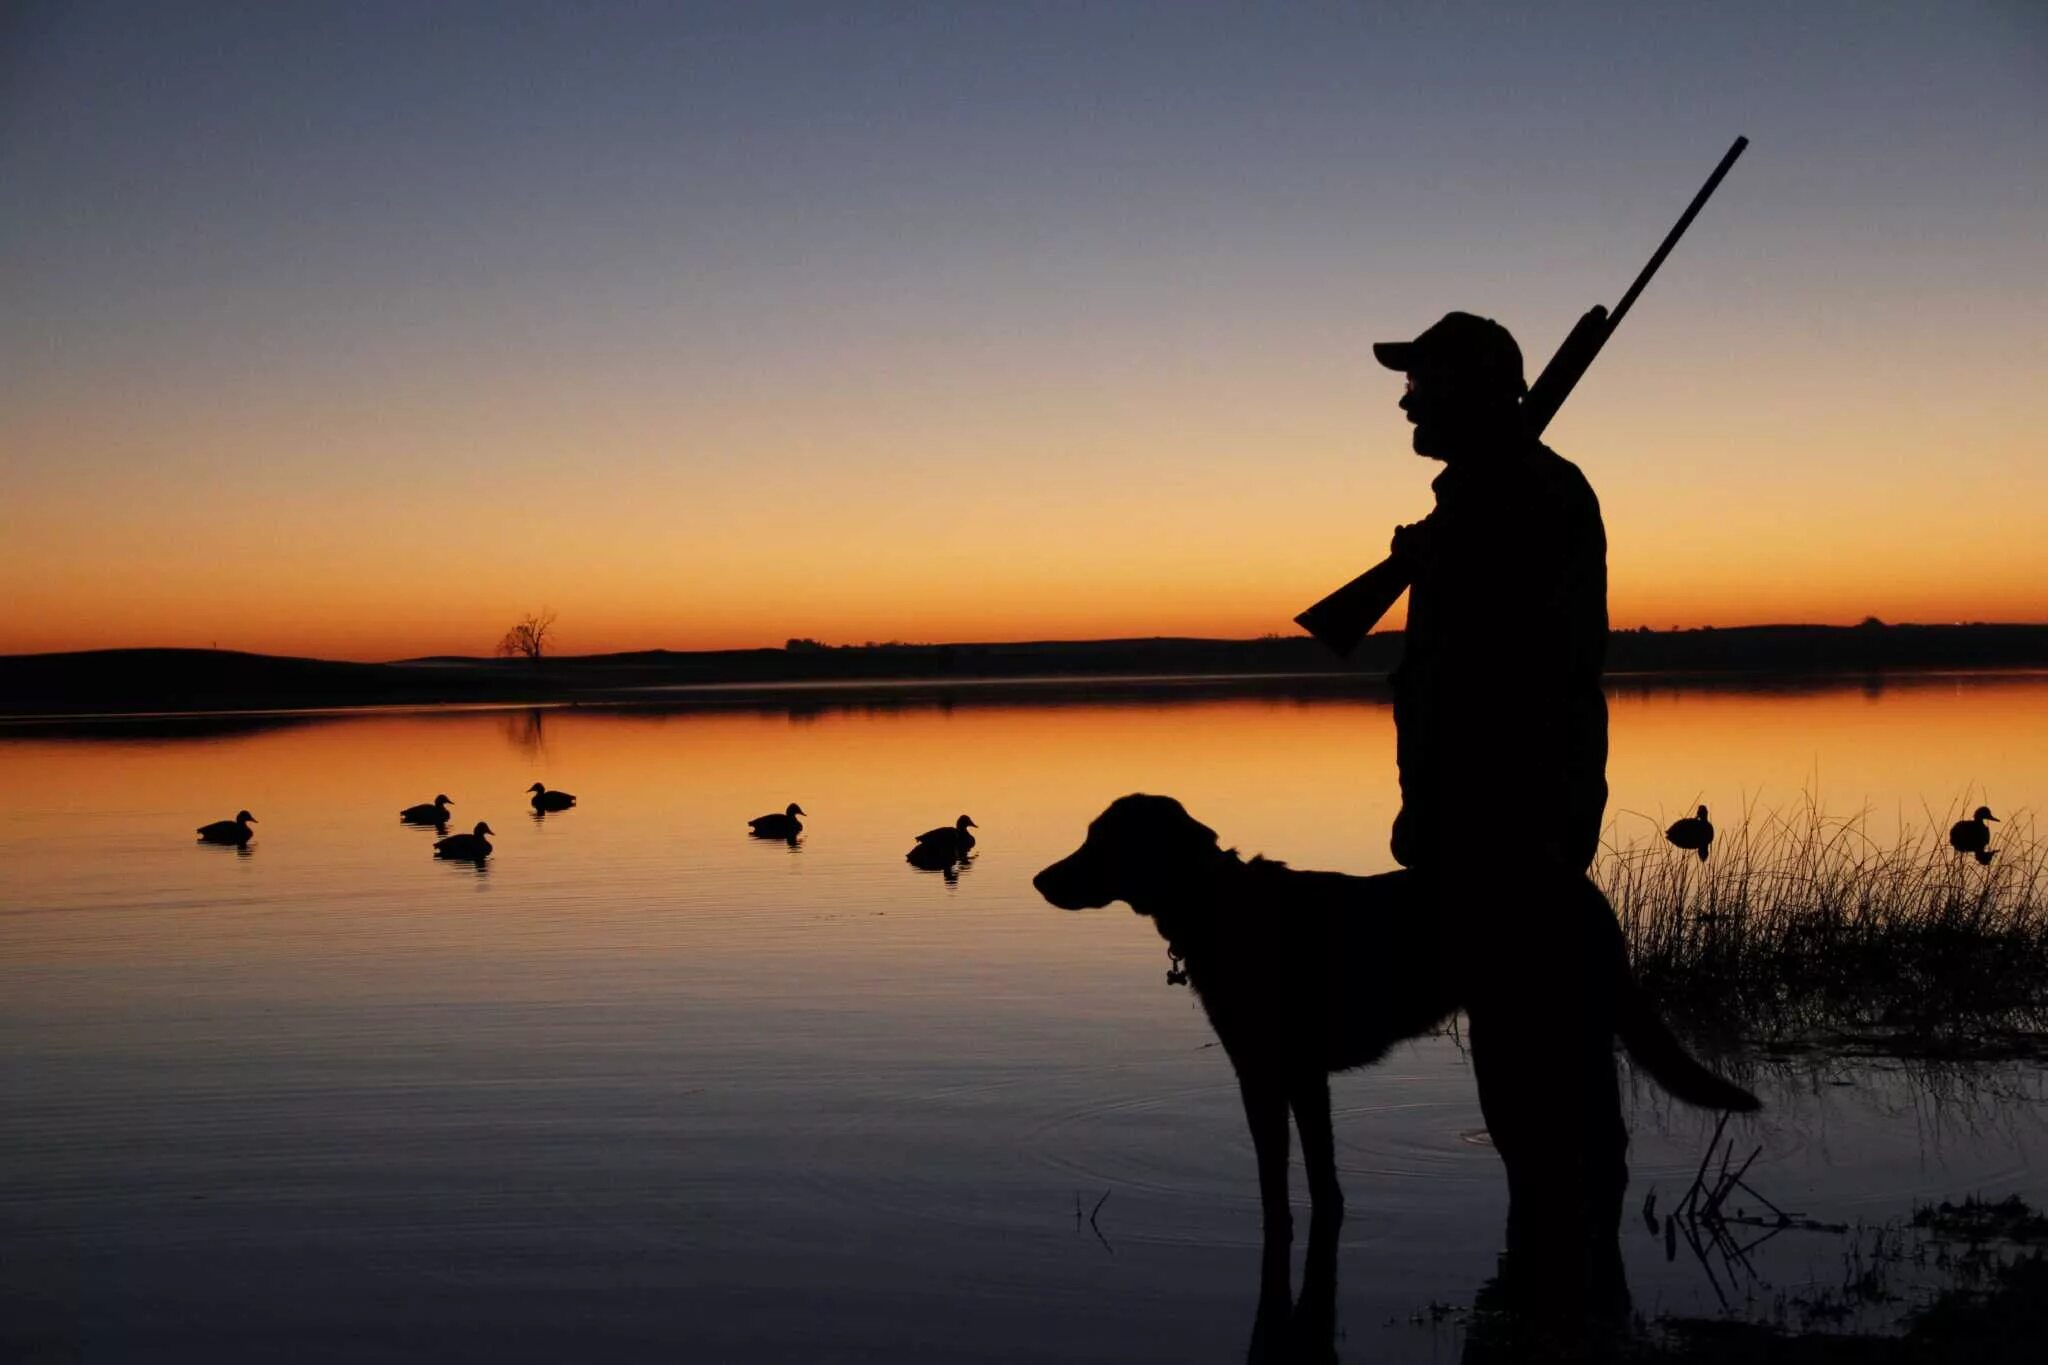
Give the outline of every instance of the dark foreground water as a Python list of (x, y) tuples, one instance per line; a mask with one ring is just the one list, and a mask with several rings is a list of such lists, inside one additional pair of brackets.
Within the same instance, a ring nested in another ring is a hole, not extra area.
[[(1027, 883), (1110, 797), (1138, 788), (1177, 794), (1230, 842), (1306, 865), (1380, 871), (1394, 796), (1389, 713), (1367, 702), (1261, 700), (836, 709), (811, 697), (798, 709), (412, 713), (274, 724), (0, 729), (0, 1085), (0, 1358), (119, 1359), (1227, 1360), (1243, 1356), (1259, 1284), (1256, 1182), (1230, 1070), (1150, 925), (1119, 908), (1070, 916), (1044, 906)], [(1626, 691), (1615, 700), (1615, 837), (1638, 841), (1701, 799), (1722, 814), (1818, 798), (1882, 837), (1984, 799), (2006, 817), (2038, 804), (2048, 758), (2041, 679), (1952, 679), (1790, 693)], [(1339, 1245), (1339, 1349), (1353, 1361), (1456, 1360), (1462, 1308), (1494, 1269), (1506, 1194), (1455, 1038), (1430, 1038), (1335, 1083), (1339, 1161), (1352, 1212)], [(2048, 1107), (2038, 1069), (1918, 1070), (1821, 1061), (1762, 1081), (1768, 1112), (1732, 1130), (1764, 1195), (1824, 1223), (1878, 1222), (1970, 1193), (2048, 1202)], [(1752, 1251), (1749, 1271), (1666, 1250), (1632, 1213), (1652, 1186), (1668, 1204), (1692, 1178), (1712, 1121), (1638, 1093), (1625, 1250), (1638, 1309), (1672, 1314), (1750, 1313), (1843, 1279), (1841, 1235), (1795, 1229)], [(442, 792), (499, 832), (486, 868), (438, 864), (395, 809)], [(966, 811), (983, 826), (980, 855), (951, 881), (904, 865), (910, 835)], [(812, 814), (798, 847), (747, 840), (744, 819), (797, 800)], [(259, 820), (249, 852), (192, 846), (190, 828), (246, 806)], [(577, 809), (536, 820), (521, 793), (535, 779), (579, 793)], [(1474, 830), (1514, 810), (1518, 793), (1475, 793)]]

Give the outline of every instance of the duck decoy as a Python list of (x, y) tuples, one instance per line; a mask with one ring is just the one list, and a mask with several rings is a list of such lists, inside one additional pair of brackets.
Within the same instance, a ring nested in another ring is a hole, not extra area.
[(1970, 819), (1954, 823), (1949, 832), (1949, 841), (1955, 852), (1974, 854), (1981, 865), (1989, 865), (1993, 855), (1989, 850), (1990, 832), (1985, 822), (1998, 820), (1986, 806), (1979, 806)]
[(528, 789), (531, 794), (531, 804), (536, 811), (544, 812), (565, 810), (574, 806), (577, 799), (574, 795), (560, 791), (547, 790), (542, 783), (536, 782)]
[(408, 824), (440, 826), (448, 822), (447, 806), (453, 803), (444, 793), (436, 796), (432, 803), (420, 804), (405, 808), (399, 813), (401, 821)]
[(969, 830), (978, 827), (969, 815), (961, 814), (954, 825), (932, 829), (916, 836), (917, 847), (912, 852), (912, 860), (916, 861), (918, 856), (930, 857), (943, 854), (952, 860), (958, 860), (975, 846), (976, 838)]
[(803, 827), (798, 817), (808, 814), (797, 803), (791, 802), (782, 813), (773, 813), (749, 820), (751, 834), (755, 837), (771, 839), (790, 839), (801, 833)]
[(1714, 828), (1708, 818), (1708, 807), (1703, 804), (1698, 806), (1696, 816), (1680, 819), (1667, 828), (1665, 836), (1670, 843), (1681, 849), (1696, 852), (1700, 861), (1707, 861), (1710, 847), (1715, 835)]
[(253, 832), (247, 827), (256, 820), (247, 810), (240, 810), (232, 820), (217, 821), (198, 827), (196, 831), (199, 841), (214, 844), (243, 846), (250, 841)]
[(472, 833), (451, 835), (436, 841), (434, 847), (436, 856), (445, 859), (479, 861), (491, 855), (493, 847), (485, 836), (495, 833), (486, 822), (477, 822)]

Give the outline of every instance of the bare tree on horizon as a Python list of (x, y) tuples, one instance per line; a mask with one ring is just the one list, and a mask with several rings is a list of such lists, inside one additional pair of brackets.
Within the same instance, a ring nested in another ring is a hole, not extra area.
[(539, 614), (528, 613), (516, 624), (506, 631), (496, 647), (496, 654), (501, 657), (526, 659), (535, 662), (539, 662), (552, 642), (553, 630), (557, 617), (552, 609), (544, 607)]

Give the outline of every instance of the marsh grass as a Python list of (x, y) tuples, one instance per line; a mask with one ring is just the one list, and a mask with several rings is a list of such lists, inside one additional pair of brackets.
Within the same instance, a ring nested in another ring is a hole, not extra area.
[(1810, 798), (1789, 811), (1744, 810), (1741, 822), (1720, 829), (1705, 863), (1657, 838), (1605, 849), (1593, 872), (1619, 916), (1637, 975), (1675, 1025), (1711, 1049), (1823, 1049), (1832, 1053), (1955, 1058), (2048, 1057), (2048, 850), (2025, 817), (2001, 825), (1989, 867), (1953, 853), (1946, 840), (1951, 815), (1932, 813), (1887, 844), (1869, 837), (1866, 816), (1829, 818)]
[(1745, 1286), (1742, 1317), (1694, 1318), (1672, 1315), (1638, 1323), (1635, 1337), (1607, 1355), (1610, 1360), (1664, 1365), (1767, 1361), (1891, 1365), (1970, 1361), (1985, 1365), (2037, 1360), (2048, 1323), (2048, 1219), (2015, 1197), (1994, 1204), (1973, 1199), (1918, 1209), (1910, 1219), (1830, 1230), (1840, 1238), (1836, 1274), (1818, 1273), (1800, 1283), (1775, 1287), (1756, 1280)]

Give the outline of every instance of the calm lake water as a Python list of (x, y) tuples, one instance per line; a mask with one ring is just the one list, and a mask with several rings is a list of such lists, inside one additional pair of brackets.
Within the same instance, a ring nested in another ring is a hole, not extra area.
[[(1055, 912), (1028, 885), (1111, 797), (1136, 789), (1176, 794), (1231, 843), (1307, 866), (1382, 871), (1394, 796), (1391, 714), (1374, 700), (1257, 698), (840, 707), (826, 693), (788, 706), (404, 713), (147, 727), (0, 727), (0, 1028), (0, 1354), (9, 1358), (866, 1360), (1242, 1359), (1257, 1294), (1259, 1225), (1252, 1158), (1230, 1070), (1188, 991), (1166, 985), (1163, 942), (1129, 911)], [(1617, 690), (1612, 771), (1616, 839), (1641, 841), (1701, 800), (1722, 819), (1817, 798), (1835, 815), (1864, 810), (1878, 838), (1984, 801), (2008, 818), (2039, 808), (2048, 779), (2048, 679), (1959, 676), (1795, 691)], [(1351, 1210), (1339, 1247), (1340, 1352), (1353, 1361), (1454, 1361), (1459, 1325), (1410, 1321), (1434, 1302), (1465, 1306), (1495, 1267), (1506, 1193), (1456, 1040), (1434, 1037), (1334, 1083), (1339, 1163)], [(2015, 1193), (2048, 1205), (2048, 1104), (2036, 1069), (1942, 1075), (1839, 1063), (1764, 1083), (1767, 1113), (1730, 1131), (1762, 1149), (1750, 1181), (1779, 1204), (1831, 1223), (1898, 1218), (1918, 1201)], [(1638, 1093), (1625, 1247), (1636, 1305), (1646, 1313), (1719, 1311), (1709, 1276), (1683, 1246), (1674, 1262), (1633, 1213), (1648, 1188), (1675, 1200), (1698, 1164), (1712, 1120)], [(1790, 1231), (1758, 1249), (1737, 1301), (1841, 1281), (1841, 1239)], [(400, 827), (396, 809), (448, 792), (460, 828), (488, 819), (499, 851), (484, 869), (434, 862), (430, 831)], [(967, 812), (982, 826), (979, 855), (952, 881), (904, 865), (912, 834)], [(811, 815), (798, 847), (748, 840), (744, 819), (798, 800)], [(248, 852), (193, 846), (191, 828), (246, 806), (260, 821)], [(535, 819), (523, 791), (535, 779), (580, 794), (576, 810)], [(1475, 839), (1524, 795), (1473, 792)]]

